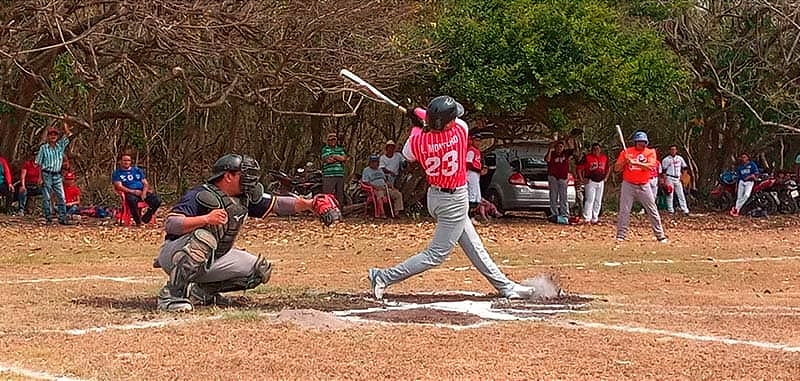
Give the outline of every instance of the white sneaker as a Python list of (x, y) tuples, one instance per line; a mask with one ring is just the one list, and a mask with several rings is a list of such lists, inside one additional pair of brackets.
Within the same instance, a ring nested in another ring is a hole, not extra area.
[(662, 244), (668, 244), (669, 242), (668, 238), (664, 237), (658, 239), (658, 242)]
[(535, 292), (535, 290), (533, 287), (525, 286), (518, 284), (516, 284), (511, 291), (507, 292), (503, 297), (510, 299), (531, 299)]
[(375, 268), (369, 270), (368, 275), (371, 287), (372, 295), (378, 300), (382, 300), (383, 296), (386, 286), (384, 282), (380, 280), (378, 275), (380, 270)]

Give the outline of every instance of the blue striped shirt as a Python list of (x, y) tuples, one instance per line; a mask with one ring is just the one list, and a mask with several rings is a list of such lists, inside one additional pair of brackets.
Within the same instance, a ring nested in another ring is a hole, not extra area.
[(54, 146), (46, 143), (41, 146), (37, 155), (35, 162), (40, 166), (43, 171), (55, 172), (60, 173), (62, 167), (65, 150), (69, 142), (69, 140), (65, 135), (58, 140)]

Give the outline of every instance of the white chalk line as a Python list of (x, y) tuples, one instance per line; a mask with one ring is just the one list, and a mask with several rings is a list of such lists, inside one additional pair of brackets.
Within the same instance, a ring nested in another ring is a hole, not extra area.
[(625, 307), (643, 308), (662, 309), (667, 308), (671, 310), (697, 310), (701, 311), (716, 310), (731, 310), (731, 312), (750, 312), (754, 311), (758, 312), (781, 311), (787, 311), (800, 312), (800, 307), (788, 306), (773, 306), (767, 305), (763, 306), (751, 305), (707, 305), (703, 306), (697, 305), (684, 305), (668, 306), (661, 304), (645, 304), (631, 303), (609, 302), (603, 302), (601, 305)]
[(154, 276), (140, 277), (116, 277), (97, 275), (91, 275), (91, 276), (60, 278), (45, 278), (27, 279), (4, 281), (0, 281), (0, 284), (33, 284), (55, 282), (53, 283), (64, 282), (97, 281), (106, 281), (124, 283), (149, 283), (157, 279), (163, 280), (164, 276), (158, 277)]
[(29, 369), (8, 364), (0, 363), (0, 374), (5, 373), (10, 373), (29, 378), (38, 380), (59, 381), (83, 381), (83, 379), (66, 376), (50, 374), (46, 372)]
[(583, 267), (596, 266), (613, 267), (631, 265), (667, 265), (679, 263), (697, 263), (716, 264), (739, 263), (762, 262), (774, 262), (800, 260), (800, 256), (778, 256), (776, 257), (757, 257), (725, 258), (719, 259), (713, 258), (688, 260), (678, 259), (660, 259), (644, 260), (622, 261), (608, 260), (596, 262), (558, 263), (547, 264), (541, 263), (536, 263), (525, 266), (505, 266), (514, 268), (529, 267)]
[(765, 349), (776, 350), (795, 353), (800, 351), (800, 347), (779, 343), (751, 340), (736, 339), (734, 338), (700, 334), (685, 332), (634, 326), (570, 320), (568, 321), (553, 321), (549, 322), (545, 321), (548, 324), (560, 327), (569, 328), (602, 329), (630, 333), (644, 334), (666, 336), (695, 341), (720, 343), (728, 345), (745, 345)]

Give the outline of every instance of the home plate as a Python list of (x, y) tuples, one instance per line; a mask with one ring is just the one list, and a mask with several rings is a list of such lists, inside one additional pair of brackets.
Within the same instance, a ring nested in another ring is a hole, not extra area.
[(423, 294), (387, 295), (383, 306), (364, 309), (333, 311), (335, 315), (349, 320), (362, 321), (376, 321), (390, 323), (415, 324), (460, 327), (471, 327), (480, 326), (486, 323), (504, 321), (540, 320), (557, 315), (589, 312), (592, 299), (587, 297), (567, 294), (556, 298), (545, 300), (511, 300), (478, 294), (454, 293), (442, 294)]

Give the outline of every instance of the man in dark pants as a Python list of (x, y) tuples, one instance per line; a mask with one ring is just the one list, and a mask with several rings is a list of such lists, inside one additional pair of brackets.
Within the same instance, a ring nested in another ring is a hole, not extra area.
[(338, 140), (335, 133), (329, 133), (327, 136), (327, 143), (322, 149), (322, 163), (323, 181), (322, 185), (323, 189), (323, 193), (333, 194), (341, 206), (345, 202), (344, 192), (344, 163), (347, 159), (347, 154), (343, 147), (337, 144)]
[[(129, 208), (132, 217), (137, 226), (143, 222), (148, 224), (162, 202), (160, 198), (150, 189), (149, 184), (145, 177), (144, 171), (137, 166), (132, 166), (132, 159), (130, 154), (122, 154), (120, 157), (120, 167), (113, 172), (112, 176), (112, 180), (115, 190), (119, 192), (123, 192), (125, 196), (125, 201)], [(143, 216), (137, 204), (143, 200), (147, 203), (148, 208)]]

